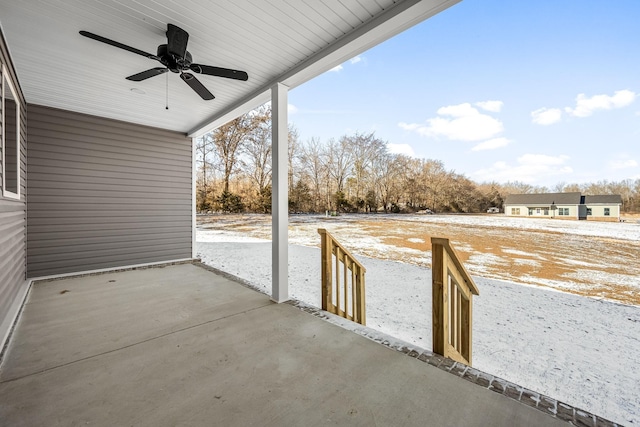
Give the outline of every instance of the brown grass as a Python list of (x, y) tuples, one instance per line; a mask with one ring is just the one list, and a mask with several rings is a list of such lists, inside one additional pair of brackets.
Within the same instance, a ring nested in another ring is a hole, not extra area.
[[(526, 230), (502, 227), (458, 225), (405, 220), (402, 216), (388, 217), (364, 216), (330, 221), (320, 219), (314, 223), (291, 218), (290, 230), (300, 233), (315, 233), (316, 228), (327, 227), (349, 249), (349, 241), (356, 242), (361, 238), (374, 238), (388, 247), (381, 253), (379, 249), (353, 244), (358, 248), (351, 251), (357, 254), (425, 265), (424, 256), (430, 258), (430, 237), (444, 237), (449, 238), (472, 275), (550, 287), (584, 296), (599, 297), (631, 304), (640, 305), (640, 294), (637, 289), (628, 285), (624, 280), (640, 276), (640, 242), (618, 239), (572, 235), (542, 230)], [(270, 217), (251, 216), (243, 220), (243, 216), (199, 217), (199, 224), (208, 228), (231, 229), (256, 237), (270, 238)], [(425, 254), (420, 261), (407, 254), (406, 248)], [(487, 255), (491, 255), (492, 262), (487, 262)]]

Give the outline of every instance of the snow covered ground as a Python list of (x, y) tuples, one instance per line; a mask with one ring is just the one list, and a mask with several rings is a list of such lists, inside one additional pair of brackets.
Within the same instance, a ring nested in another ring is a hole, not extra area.
[[(480, 277), (473, 277), (482, 293), (474, 299), (473, 348), (474, 367), (625, 425), (640, 425), (640, 369), (637, 362), (640, 351), (640, 307), (574, 295), (547, 289)], [(367, 326), (427, 349), (431, 349), (431, 271), (426, 266), (359, 256), (366, 269)], [(271, 245), (268, 240), (252, 237), (239, 229), (207, 229), (200, 226), (197, 232), (197, 251), (203, 262), (242, 278), (269, 292), (271, 284)], [(507, 221), (506, 227), (550, 228), (559, 233), (621, 239), (640, 240), (640, 227), (636, 224), (619, 224), (534, 220), (513, 222), (511, 218), (490, 218), (459, 216), (429, 216), (426, 221), (458, 221), (470, 225), (480, 225), (480, 221)], [(320, 252), (314, 247), (291, 245), (289, 251), (289, 273), (291, 297), (316, 306), (320, 305)], [(292, 241), (316, 246), (318, 241), (312, 234), (299, 232), (294, 236)]]

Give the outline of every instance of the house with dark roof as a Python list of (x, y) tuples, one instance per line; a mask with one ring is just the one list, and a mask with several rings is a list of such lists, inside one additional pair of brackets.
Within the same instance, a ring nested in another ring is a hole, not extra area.
[(568, 193), (513, 194), (507, 196), (504, 204), (505, 214), (511, 216), (552, 218), (581, 220), (620, 221), (622, 199), (620, 195), (583, 195), (579, 192), (570, 192)]

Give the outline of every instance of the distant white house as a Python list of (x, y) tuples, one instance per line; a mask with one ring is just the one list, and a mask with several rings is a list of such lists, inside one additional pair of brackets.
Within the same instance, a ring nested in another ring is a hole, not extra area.
[(620, 195), (582, 195), (579, 191), (570, 193), (512, 194), (508, 195), (504, 203), (505, 215), (511, 216), (532, 217), (583, 220), (614, 221), (620, 221), (622, 199)]

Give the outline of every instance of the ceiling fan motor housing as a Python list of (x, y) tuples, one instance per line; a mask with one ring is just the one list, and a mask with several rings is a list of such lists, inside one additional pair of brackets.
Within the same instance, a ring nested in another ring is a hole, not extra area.
[(185, 55), (181, 57), (171, 53), (168, 49), (168, 44), (163, 44), (158, 46), (157, 55), (161, 63), (166, 66), (169, 70), (175, 73), (178, 73), (185, 70), (188, 70), (192, 62), (192, 56), (189, 51), (185, 51)]

